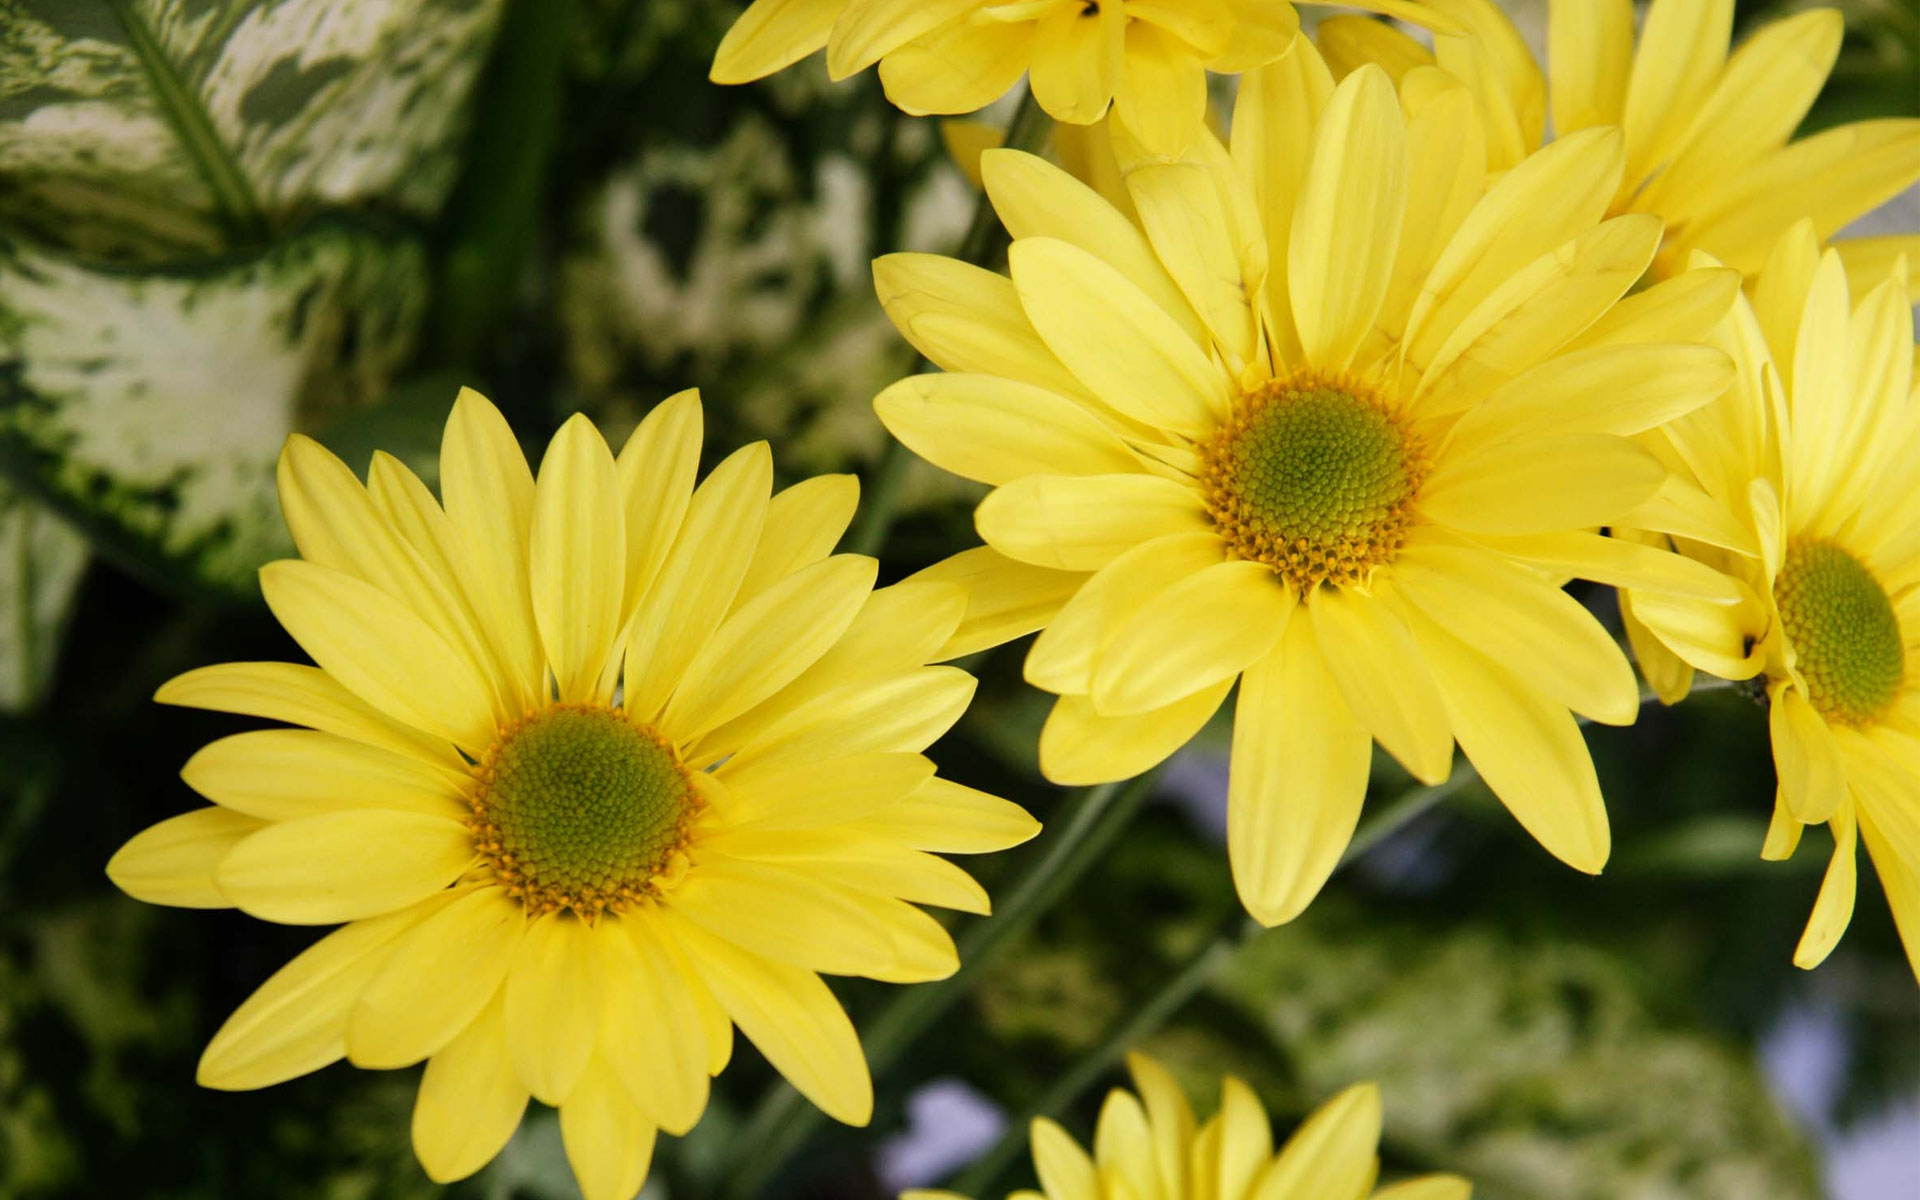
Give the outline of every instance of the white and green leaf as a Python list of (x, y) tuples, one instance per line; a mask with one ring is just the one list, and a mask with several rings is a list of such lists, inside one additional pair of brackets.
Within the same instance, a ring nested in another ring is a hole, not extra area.
[(126, 558), (219, 587), (248, 588), (253, 568), (288, 549), (274, 493), (273, 466), (286, 434), (375, 401), (412, 350), (427, 296), (428, 266), (417, 243), (379, 237), (329, 221), (260, 252), (189, 269), (107, 270), (41, 247), (0, 241), (0, 442), (11, 471)]
[(423, 218), (437, 213), (455, 182), (470, 93), (497, 27), (503, 0), (0, 0), (0, 211), (44, 238), (85, 253), (147, 260), (259, 241), (323, 207), (367, 204)]

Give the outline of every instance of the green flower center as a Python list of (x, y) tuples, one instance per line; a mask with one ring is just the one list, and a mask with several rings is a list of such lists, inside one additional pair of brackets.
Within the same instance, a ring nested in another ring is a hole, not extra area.
[(655, 877), (670, 871), (698, 805), (690, 774), (659, 736), (616, 709), (563, 705), (530, 716), (504, 732), (475, 769), (478, 786), (470, 800), (475, 845), (508, 892), (537, 913), (569, 908), (584, 915), (623, 908), (654, 893)]
[(1207, 507), (1234, 557), (1266, 563), (1303, 593), (1326, 581), (1350, 586), (1365, 582), (1375, 567), (1390, 560), (1403, 544), (1413, 504), (1426, 471), (1424, 449), (1390, 408), (1369, 389), (1346, 378), (1304, 370), (1241, 396), (1227, 422), (1202, 447), (1201, 481)]
[(1869, 569), (1841, 546), (1823, 539), (1797, 539), (1790, 544), (1772, 593), (1787, 637), (1794, 650), (1797, 668), (1807, 684), (1809, 701), (1826, 719), (1848, 725), (1867, 724), (1879, 717), (1898, 695), (1904, 677), (1904, 650), (1900, 627), (1887, 593)]

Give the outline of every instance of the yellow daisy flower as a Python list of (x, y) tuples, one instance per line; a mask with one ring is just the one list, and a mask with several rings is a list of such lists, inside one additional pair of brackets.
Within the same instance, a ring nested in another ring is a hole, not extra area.
[(1201, 729), (1239, 679), (1228, 833), (1235, 878), (1249, 911), (1269, 925), (1298, 915), (1336, 865), (1358, 819), (1375, 738), (1422, 782), (1447, 778), (1456, 739), (1492, 788), (1548, 851), (1591, 873), (1608, 858), (1609, 831), (1591, 761), (1570, 709), (1609, 724), (1635, 720), (1638, 684), (1611, 636), (1560, 584), (1572, 575), (1608, 583), (1647, 582), (1732, 603), (1732, 584), (1699, 564), (1591, 532), (1630, 515), (1656, 526), (1686, 526), (1692, 508), (1667, 489), (1668, 471), (1630, 437), (1711, 399), (1732, 375), (1724, 353), (1687, 342), (1724, 315), (1739, 285), (1732, 271), (1700, 272), (1618, 304), (1658, 249), (1660, 222), (1644, 213), (1602, 220), (1624, 163), (1618, 133), (1600, 129), (1565, 139), (1507, 173), (1490, 189), (1471, 96), (1435, 69), (1404, 111), (1385, 73), (1365, 66), (1338, 85), (1306, 41), (1291, 56), (1244, 77), (1229, 151), (1207, 136), (1173, 164), (1116, 143), (1140, 225), (1045, 160), (1004, 149), (983, 156), (986, 190), (1012, 236), (1010, 279), (934, 255), (890, 255), (875, 264), (879, 294), (899, 330), (944, 372), (903, 379), (875, 400), (888, 430), (932, 464), (995, 487), (976, 513), (985, 545), (915, 577), (967, 584), (976, 598), (958, 641), (968, 649), (1045, 627), (1026, 658), (1026, 679), (1060, 696), (1041, 737), (1041, 768), (1058, 783), (1127, 778), (1163, 760)]
[(1742, 303), (1715, 338), (1736, 362), (1738, 383), (1718, 401), (1661, 432), (1661, 453), (1724, 506), (1729, 536), (1677, 542), (1680, 550), (1738, 579), (1747, 595), (1734, 607), (1702, 606), (1679, 597), (1631, 591), (1621, 598), (1643, 664), (1669, 700), (1686, 691), (1694, 667), (1728, 679), (1761, 678), (1779, 784), (1775, 814), (1764, 854), (1777, 860), (1793, 853), (1805, 824), (1829, 824), (1835, 853), (1794, 962), (1812, 968), (1827, 956), (1848, 925), (1855, 901), (1857, 842), (1864, 842), (1882, 881), (1916, 975), (1920, 976), (1920, 610), (1920, 394), (1916, 392), (1914, 327), (1903, 266), (1855, 302), (1839, 254), (1820, 248), (1815, 226), (1803, 221), (1780, 242), (1759, 277), (1751, 305)]
[[(1298, 16), (1286, 0), (915, 0), (754, 0), (724, 37), (711, 68), (712, 81), (729, 85), (763, 78), (825, 47), (829, 76), (837, 82), (878, 63), (885, 92), (894, 105), (914, 115), (971, 113), (993, 102), (1027, 74), (1034, 98), (1051, 118), (1071, 124), (1092, 124), (1113, 108), (1136, 136), (1160, 153), (1177, 154), (1203, 125), (1207, 102), (1206, 72), (1237, 73), (1273, 61), (1288, 52), (1298, 30)], [(1421, 0), (1363, 0), (1347, 5), (1419, 20), (1431, 20)]]
[[(1468, 1200), (1472, 1191), (1469, 1181), (1453, 1175), (1428, 1175), (1375, 1190), (1380, 1164), (1377, 1152), (1382, 1122), (1381, 1098), (1376, 1084), (1353, 1085), (1324, 1104), (1275, 1152), (1269, 1118), (1254, 1091), (1236, 1077), (1223, 1080), (1218, 1113), (1198, 1128), (1184, 1092), (1157, 1062), (1136, 1052), (1128, 1060), (1138, 1095), (1117, 1088), (1110, 1092), (1100, 1112), (1091, 1156), (1056, 1123), (1042, 1117), (1032, 1127), (1033, 1160), (1042, 1190), (1013, 1192), (1008, 1200), (1368, 1200)], [(916, 1191), (903, 1194), (900, 1200), (965, 1200), (950, 1192)]]
[[(1493, 0), (1429, 0), (1431, 6), (1470, 34), (1437, 37), (1434, 53), (1379, 21), (1340, 17), (1322, 24), (1316, 36), (1337, 73), (1363, 62), (1376, 62), (1395, 74), (1435, 61), (1469, 85), (1479, 103), (1495, 168), (1514, 165), (1540, 145), (1549, 121), (1557, 137), (1598, 126), (1619, 126), (1625, 135), (1626, 165), (1608, 211), (1654, 213), (1667, 223), (1666, 241), (1654, 267), (1662, 276), (1684, 268), (1696, 248), (1751, 276), (1777, 240), (1796, 220), (1809, 217), (1822, 240), (1920, 180), (1920, 119), (1877, 119), (1847, 123), (1795, 141), (1794, 133), (1827, 80), (1843, 40), (1843, 16), (1835, 9), (1811, 9), (1765, 23), (1729, 54), (1735, 0), (1651, 0), (1636, 40), (1633, 0), (1552, 0), (1548, 34), (1549, 75), (1545, 78), (1522, 37)], [(1858, 292), (1879, 281), (1901, 253), (1920, 260), (1920, 234), (1853, 239), (1839, 244)]]
[(236, 734), (201, 749), (182, 777), (212, 803), (133, 837), (107, 867), (121, 889), (151, 903), (239, 910), (284, 924), (342, 924), (268, 980), (217, 1032), (200, 1062), (198, 1081), (215, 1089), (263, 1088), (345, 1058), (365, 1068), (426, 1064), (412, 1121), (415, 1151), (434, 1180), (460, 1179), (485, 1165), (515, 1131), (530, 1096), (557, 1107), (567, 1152), (588, 1200), (628, 1200), (644, 1182), (657, 1129), (682, 1134), (698, 1120), (739, 1027), (798, 1089), (840, 1121), (866, 1123), (872, 1091), (859, 1041), (820, 972), (906, 982), (943, 978), (958, 966), (951, 939), (916, 903), (986, 912), (988, 899), (972, 878), (931, 852), (982, 852), (1022, 842), (1038, 828), (1019, 807), (939, 778), (920, 751), (959, 718), (975, 685), (961, 670), (926, 665), (959, 621), (966, 599), (957, 588), (913, 584), (874, 590), (875, 561), (831, 552), (854, 512), (858, 486), (850, 476), (812, 478), (770, 496), (772, 464), (764, 442), (733, 453), (695, 487), (703, 417), (693, 391), (657, 406), (615, 457), (586, 417), (571, 418), (548, 447), (536, 480), (501, 414), (470, 390), (455, 403), (440, 457), (444, 506), (397, 459), (376, 454), (366, 486), (314, 441), (291, 438), (279, 466), (280, 500), (302, 558), (263, 567), (261, 586), (274, 615), (317, 664), (237, 663), (197, 669), (164, 685), (160, 702), (264, 717), (296, 726)]

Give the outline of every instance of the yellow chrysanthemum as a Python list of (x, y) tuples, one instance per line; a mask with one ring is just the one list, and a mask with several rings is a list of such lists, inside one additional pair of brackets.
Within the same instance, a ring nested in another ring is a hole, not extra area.
[(1850, 922), (1856, 890), (1856, 840), (1864, 841), (1881, 878), (1915, 971), (1920, 977), (1920, 473), (1920, 394), (1916, 394), (1914, 329), (1903, 265), (1854, 303), (1840, 256), (1819, 246), (1815, 228), (1805, 221), (1783, 238), (1759, 277), (1751, 305), (1742, 303), (1715, 337), (1736, 362), (1738, 383), (1719, 400), (1658, 434), (1662, 454), (1720, 503), (1727, 530), (1712, 540), (1680, 539), (1678, 548), (1740, 581), (1747, 596), (1735, 607), (1702, 606), (1677, 597), (1633, 591), (1621, 597), (1643, 663), (1666, 699), (1685, 693), (1693, 666), (1730, 680), (1762, 676), (1780, 792), (1764, 855), (1781, 859), (1793, 853), (1805, 824), (1830, 824), (1835, 853), (1795, 961), (1808, 968), (1825, 959)]
[[(1555, 137), (1598, 126), (1618, 126), (1626, 139), (1626, 164), (1609, 212), (1649, 212), (1666, 221), (1666, 241), (1654, 267), (1664, 275), (1684, 268), (1696, 248), (1751, 276), (1786, 228), (1808, 217), (1823, 240), (1920, 179), (1920, 119), (1877, 119), (1844, 124), (1795, 141), (1793, 135), (1826, 82), (1841, 45), (1844, 20), (1833, 8), (1808, 10), (1764, 24), (1729, 54), (1735, 0), (1651, 0), (1636, 42), (1633, 0), (1552, 0), (1548, 33), (1549, 73), (1545, 79), (1524, 40), (1493, 0), (1429, 0), (1432, 8), (1470, 33), (1437, 37), (1434, 53), (1379, 21), (1340, 17), (1322, 24), (1316, 36), (1336, 75), (1370, 60), (1396, 75), (1435, 60), (1473, 90), (1486, 122), (1490, 160), (1497, 169), (1513, 165), (1541, 144), (1550, 118)], [(1839, 245), (1858, 292), (1883, 279), (1898, 255), (1920, 258), (1920, 234), (1851, 239)]]
[[(1207, 102), (1206, 71), (1238, 74), (1285, 55), (1298, 30), (1298, 16), (1286, 0), (905, 0), (754, 0), (722, 40), (710, 73), (716, 83), (744, 83), (773, 73), (825, 47), (829, 76), (838, 81), (877, 63), (887, 95), (898, 108), (917, 115), (970, 113), (996, 100), (1028, 73), (1034, 99), (1055, 120), (1075, 124), (1093, 123), (1113, 107), (1135, 136), (1160, 153), (1178, 154), (1203, 125)], [(1350, 6), (1421, 20), (1431, 19), (1420, 0), (1342, 0)]]
[(657, 1128), (682, 1134), (698, 1120), (737, 1025), (784, 1075), (832, 1116), (858, 1125), (870, 1118), (871, 1084), (856, 1033), (817, 971), (905, 982), (942, 978), (958, 966), (951, 940), (916, 902), (985, 912), (982, 889), (934, 852), (983, 852), (1024, 841), (1037, 827), (1019, 807), (938, 778), (921, 751), (963, 712), (975, 683), (961, 670), (926, 665), (962, 617), (960, 589), (910, 584), (874, 591), (875, 561), (831, 552), (856, 507), (851, 476), (813, 478), (772, 495), (768, 447), (756, 443), (728, 457), (695, 488), (703, 416), (692, 391), (656, 407), (615, 458), (589, 421), (576, 415), (552, 441), (535, 479), (501, 414), (475, 392), (462, 393), (448, 424), (440, 462), (444, 506), (395, 458), (376, 455), (367, 486), (312, 440), (292, 438), (280, 462), (280, 498), (301, 557), (262, 569), (262, 592), (281, 623), (318, 664), (238, 663), (193, 670), (162, 687), (159, 701), (268, 718), (299, 727), (236, 734), (201, 749), (182, 776), (214, 805), (163, 822), (131, 839), (107, 868), (122, 890), (153, 903), (240, 910), (291, 925), (345, 923), (273, 976), (217, 1032), (200, 1063), (199, 1082), (220, 1089), (262, 1088), (336, 1061), (386, 1069), (427, 1061), (412, 1122), (415, 1149), (435, 1180), (462, 1178), (488, 1162), (517, 1127), (529, 1096), (558, 1107), (567, 1152), (589, 1200), (628, 1200), (644, 1182)]
[[(1275, 1152), (1269, 1118), (1255, 1093), (1237, 1077), (1224, 1079), (1218, 1113), (1199, 1127), (1183, 1092), (1163, 1067), (1144, 1055), (1132, 1054), (1128, 1062), (1139, 1096), (1117, 1088), (1110, 1092), (1099, 1115), (1091, 1157), (1055, 1122), (1042, 1118), (1032, 1125), (1033, 1160), (1042, 1191), (1013, 1192), (1008, 1200), (1369, 1200), (1470, 1200), (1471, 1183), (1453, 1175), (1428, 1175), (1374, 1190), (1381, 1165), (1377, 1154), (1382, 1122), (1381, 1096), (1375, 1084), (1355, 1085), (1325, 1103)], [(905, 1192), (900, 1200), (964, 1200), (948, 1191)]]
[(1592, 765), (1570, 709), (1608, 723), (1633, 722), (1639, 701), (1631, 668), (1605, 629), (1558, 585), (1571, 575), (1610, 583), (1647, 582), (1732, 603), (1732, 584), (1698, 564), (1591, 532), (1630, 515), (1656, 527), (1688, 528), (1693, 507), (1632, 436), (1711, 399), (1731, 378), (1725, 354), (1688, 342), (1723, 316), (1739, 286), (1732, 271), (1692, 273), (1621, 302), (1658, 249), (1660, 222), (1644, 214), (1602, 220), (1623, 164), (1618, 133), (1597, 130), (1561, 140), (1488, 188), (1472, 97), (1435, 69), (1403, 107), (1380, 69), (1361, 68), (1337, 86), (1306, 41), (1292, 55), (1243, 79), (1229, 152), (1208, 136), (1171, 164), (1116, 143), (1139, 226), (1066, 173), (1033, 156), (1000, 149), (983, 156), (986, 190), (1012, 235), (1010, 279), (940, 257), (896, 254), (876, 263), (878, 290), (895, 324), (943, 373), (905, 379), (876, 399), (881, 419), (902, 442), (935, 465), (996, 487), (976, 513), (985, 543), (917, 577), (967, 583), (976, 596), (958, 643), (969, 649), (1045, 627), (1026, 659), (1026, 679), (1060, 696), (1041, 738), (1042, 769), (1056, 782), (1112, 781), (1148, 769), (1188, 741), (1240, 680), (1230, 788), (1229, 840), (1236, 881), (1251, 913), (1270, 924), (1300, 913), (1337, 863), (1359, 816), (1375, 738), (1423, 782), (1447, 778), (1456, 740), (1517, 817), (1553, 854), (1590, 873), (1608, 857), (1609, 831)]

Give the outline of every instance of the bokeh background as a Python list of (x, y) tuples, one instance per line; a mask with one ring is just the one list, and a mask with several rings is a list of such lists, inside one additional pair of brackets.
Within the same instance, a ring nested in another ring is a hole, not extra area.
[[(951, 250), (975, 203), (933, 123), (897, 114), (871, 77), (830, 87), (816, 61), (746, 89), (709, 86), (705, 65), (738, 6), (725, 0), (0, 0), (0, 1197), (564, 1200), (575, 1195), (551, 1113), (538, 1109), (494, 1166), (452, 1189), (430, 1185), (411, 1160), (406, 1124), (417, 1073), (330, 1069), (261, 1094), (213, 1094), (191, 1083), (197, 1052), (233, 1005), (315, 935), (233, 915), (147, 908), (115, 893), (101, 867), (126, 836), (195, 802), (176, 772), (193, 749), (241, 722), (151, 704), (165, 677), (212, 660), (298, 657), (259, 603), (254, 568), (290, 551), (272, 492), (273, 460), (288, 431), (310, 432), (358, 467), (380, 446), (431, 472), (441, 422), (460, 383), (488, 392), (535, 449), (570, 411), (586, 410), (615, 444), (652, 403), (688, 384), (704, 389), (710, 454), (770, 437), (784, 478), (872, 467), (884, 443), (869, 398), (915, 363), (875, 305), (866, 264), (889, 249)], [(1762, 709), (1726, 691), (1591, 737), (1614, 819), (1616, 852), (1605, 876), (1588, 880), (1551, 861), (1477, 786), (1451, 799), (1342, 875), (1304, 919), (1251, 943), (1149, 1044), (1201, 1095), (1224, 1070), (1254, 1082), (1283, 1128), (1348, 1081), (1383, 1082), (1390, 1165), (1469, 1173), (1486, 1199), (1886, 1200), (1920, 1195), (1920, 1000), (1871, 874), (1842, 947), (1810, 975), (1788, 964), (1831, 844), (1817, 831), (1786, 866), (1757, 861), (1772, 791)], [(961, 1165), (1159, 982), (1235, 905), (1221, 850), (1226, 731), (1213, 729), (1173, 764), (1158, 796), (1077, 892), (985, 976), (972, 998), (885, 1078), (873, 1129), (832, 1133), (779, 1179), (772, 1196), (873, 1198)], [(1037, 782), (1033, 745), (1045, 707), (1006, 650), (979, 658), (980, 701), (936, 753), (947, 773), (1052, 813), (1061, 794)], [(1842, 0), (1849, 28), (1839, 67), (1808, 128), (1868, 115), (1920, 114), (1920, 11), (1911, 0)], [(715, 1195), (741, 1120), (771, 1076), (744, 1043), (699, 1130), (662, 1148), (652, 1190), (679, 1200)], [(894, 578), (972, 543), (966, 486), (917, 469), (883, 569)], [(1888, 231), (1920, 230), (1920, 196), (1873, 217)], [(990, 888), (1028, 861), (1017, 850), (977, 865)], [(852, 983), (840, 990), (858, 1020), (888, 988)], [(1742, 1), (1743, 26), (1801, 4)], [(1406, 785), (1390, 763), (1374, 771), (1377, 803)], [(1066, 1118), (1086, 1133), (1097, 1093)], [(1543, 4), (1520, 2), (1515, 15), (1538, 29)]]

